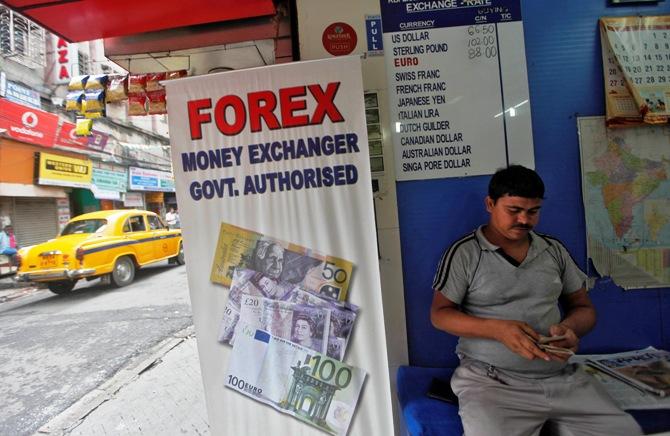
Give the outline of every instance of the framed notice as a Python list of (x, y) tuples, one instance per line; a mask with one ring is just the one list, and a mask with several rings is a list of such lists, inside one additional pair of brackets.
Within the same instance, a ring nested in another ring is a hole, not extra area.
[(652, 16), (636, 17), (601, 17), (600, 24), (607, 110), (606, 123), (611, 126), (646, 123), (655, 124), (667, 123), (670, 110), (667, 106), (670, 93), (670, 16)]
[(390, 107), (397, 180), (425, 179), (490, 174), (512, 162), (534, 167), (534, 158), (521, 9), (519, 0), (490, 0), (484, 1), (452, 0), (443, 2), (425, 1), (399, 2), (392, 0), (381, 0)]

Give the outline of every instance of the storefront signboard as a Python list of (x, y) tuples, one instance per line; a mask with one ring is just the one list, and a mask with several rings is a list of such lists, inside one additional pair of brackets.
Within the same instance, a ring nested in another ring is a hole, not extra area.
[(72, 158), (49, 153), (40, 152), (38, 166), (37, 183), (41, 185), (64, 186), (73, 187), (90, 188), (92, 177), (92, 162), (88, 160)]
[(85, 151), (89, 140), (87, 136), (76, 136), (76, 125), (68, 122), (61, 122), (56, 139), (54, 143), (54, 147), (64, 149), (74, 149), (74, 151), (80, 152)]
[(19, 104), (36, 108), (41, 110), (41, 101), (39, 92), (27, 87), (21, 85), (9, 80), (6, 81), (5, 97), (10, 100)]
[(126, 192), (128, 183), (128, 175), (127, 171), (115, 171), (98, 168), (93, 168), (92, 184), (91, 189), (97, 199), (101, 199), (120, 200), (122, 193)]
[(0, 99), (0, 129), (4, 130), (6, 135), (13, 139), (45, 147), (49, 147), (53, 146), (56, 135), (59, 120), (58, 116), (38, 109), (25, 106), (10, 101), (6, 99)]
[(129, 167), (129, 189), (137, 191), (148, 191), (171, 192), (175, 192), (174, 183), (174, 179), (172, 174), (167, 172), (149, 169), (133, 167)]
[(128, 175), (127, 171), (100, 169), (102, 168), (93, 168), (92, 183), (98, 188), (102, 190), (121, 192), (126, 192), (128, 185)]

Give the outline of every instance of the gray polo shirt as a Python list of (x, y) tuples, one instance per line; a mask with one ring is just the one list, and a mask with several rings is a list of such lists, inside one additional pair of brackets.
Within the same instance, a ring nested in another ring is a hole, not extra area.
[[(586, 276), (577, 266), (562, 243), (554, 238), (530, 231), (531, 243), (526, 258), (518, 265), (497, 246), (487, 241), (480, 226), (476, 231), (455, 242), (442, 256), (432, 287), (459, 306), (464, 313), (482, 318), (515, 320), (524, 321), (540, 334), (548, 335), (548, 327), (561, 321), (558, 303), (559, 296), (575, 292), (584, 286)], [(562, 362), (548, 362), (541, 360), (528, 360), (513, 352), (500, 342), (488, 339), (460, 337), (457, 349), (459, 356), (478, 360), (506, 370), (518, 372), (528, 377), (542, 377), (554, 374), (566, 365)]]

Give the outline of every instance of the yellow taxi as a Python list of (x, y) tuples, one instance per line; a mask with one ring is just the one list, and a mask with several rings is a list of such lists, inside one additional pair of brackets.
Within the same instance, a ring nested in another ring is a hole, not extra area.
[(115, 286), (120, 287), (130, 284), (133, 280), (137, 269), (148, 264), (167, 259), (172, 263), (184, 264), (184, 256), (181, 230), (170, 230), (156, 213), (143, 210), (108, 210), (84, 214), (70, 220), (59, 236), (44, 243), (20, 249), (18, 256), (19, 261), (18, 280), (46, 283), (51, 291), (57, 294), (64, 294), (70, 292), (80, 278), (91, 279), (102, 276), (108, 277)]

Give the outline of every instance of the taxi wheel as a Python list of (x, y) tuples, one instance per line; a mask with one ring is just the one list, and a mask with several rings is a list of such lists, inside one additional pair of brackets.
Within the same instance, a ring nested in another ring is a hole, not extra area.
[(48, 282), (48, 286), (49, 290), (54, 293), (60, 295), (66, 294), (72, 291), (72, 290), (76, 284), (76, 280), (72, 281), (73, 280), (67, 280), (65, 281)]
[(112, 283), (117, 287), (122, 287), (128, 285), (133, 281), (135, 273), (135, 265), (132, 259), (127, 256), (125, 256), (118, 259), (115, 264), (111, 275)]
[(183, 242), (180, 242), (178, 254), (170, 259), (170, 263), (175, 263), (179, 265), (184, 265), (185, 263), (184, 251), (183, 246)]

